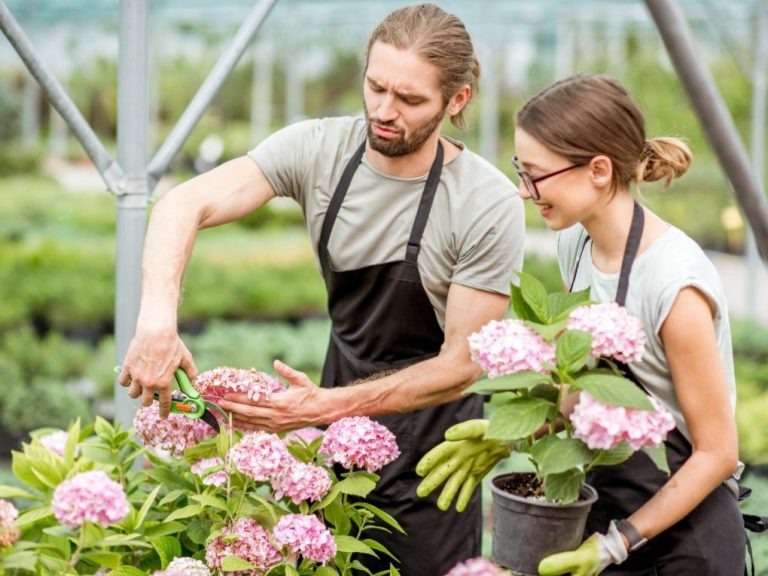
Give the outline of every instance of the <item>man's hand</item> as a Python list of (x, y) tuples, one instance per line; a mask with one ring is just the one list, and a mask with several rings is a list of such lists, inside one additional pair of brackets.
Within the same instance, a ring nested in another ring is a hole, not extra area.
[(141, 406), (151, 406), (156, 392), (159, 397), (159, 411), (161, 418), (166, 418), (170, 412), (172, 380), (175, 370), (181, 367), (192, 381), (198, 374), (190, 352), (181, 340), (176, 330), (159, 333), (137, 332), (130, 344), (126, 354), (118, 381), (123, 386), (128, 388), (128, 395), (132, 398), (141, 397)]
[(499, 460), (510, 456), (510, 450), (497, 440), (485, 440), (483, 437), (488, 427), (489, 420), (476, 419), (466, 421), (450, 427), (445, 433), (446, 441), (436, 446), (423, 456), (417, 465), (416, 472), (419, 476), (426, 476), (417, 489), (417, 494), (421, 497), (425, 497), (446, 481), (437, 503), (438, 507), (444, 511), (448, 509), (457, 493), (456, 510), (461, 513), (468, 504), (477, 485)]
[(326, 423), (320, 399), (330, 392), (314, 384), (305, 373), (293, 369), (276, 359), (274, 366), (276, 373), (291, 385), (284, 391), (272, 394), (271, 398), (252, 401), (244, 394), (227, 394), (218, 403), (220, 407), (233, 414), (233, 425), (238, 429), (280, 432)]
[(597, 533), (593, 534), (579, 546), (576, 550), (554, 554), (543, 559), (538, 566), (539, 576), (556, 576), (566, 574), (572, 574), (572, 576), (596, 576), (612, 564), (620, 564), (627, 559), (628, 553), (624, 542), (615, 524), (612, 522), (606, 535)]

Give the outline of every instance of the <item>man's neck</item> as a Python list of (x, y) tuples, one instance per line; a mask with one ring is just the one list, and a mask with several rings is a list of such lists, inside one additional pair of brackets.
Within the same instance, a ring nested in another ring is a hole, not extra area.
[[(417, 151), (403, 156), (390, 157), (372, 149), (369, 142), (366, 146), (365, 157), (375, 169), (382, 173), (400, 178), (417, 178), (428, 173), (435, 158), (440, 132), (436, 131)], [(446, 157), (444, 162), (448, 160), (446, 149)]]

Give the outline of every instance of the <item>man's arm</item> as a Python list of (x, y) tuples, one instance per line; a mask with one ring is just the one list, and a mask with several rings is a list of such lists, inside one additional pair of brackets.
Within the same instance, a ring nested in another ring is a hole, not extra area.
[(198, 230), (234, 221), (256, 210), (274, 196), (273, 189), (257, 165), (251, 158), (244, 156), (233, 160), (177, 186), (165, 194), (152, 211), (145, 240), (142, 264), (142, 296), (136, 331), (127, 351), (119, 381), (122, 386), (129, 386), (128, 394), (133, 398), (141, 397), (141, 405), (148, 406), (152, 403), (154, 392), (160, 393), (160, 416), (167, 416), (170, 406), (170, 384), (174, 371), (181, 366), (192, 379), (197, 373), (191, 355), (177, 333), (177, 311), (180, 299), (182, 277), (192, 252)]
[(452, 283), (449, 290), (446, 311), (445, 340), (439, 355), (384, 377), (356, 385), (330, 389), (319, 388), (304, 374), (276, 361), (274, 366), (277, 373), (291, 384), (288, 390), (273, 395), (271, 399), (253, 402), (243, 395), (231, 395), (219, 403), (224, 409), (232, 412), (235, 425), (247, 429), (255, 429), (275, 432), (331, 423), (343, 417), (354, 415), (370, 416), (406, 412), (455, 400), (461, 397), (462, 391), (479, 377), (481, 370), (470, 359), (467, 337), (492, 319), (501, 319), (508, 307), (508, 297)]

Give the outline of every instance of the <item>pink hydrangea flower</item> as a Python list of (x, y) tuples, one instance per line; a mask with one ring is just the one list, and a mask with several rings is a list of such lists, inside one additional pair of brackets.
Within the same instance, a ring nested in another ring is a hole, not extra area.
[(477, 557), (461, 562), (449, 571), (445, 576), (507, 576), (509, 572), (501, 568), (492, 562), (482, 557)]
[(648, 411), (604, 404), (582, 390), (579, 402), (574, 408), (569, 420), (573, 423), (575, 436), (583, 440), (590, 449), (612, 449), (625, 440), (633, 450), (639, 450), (644, 447), (655, 447), (660, 445), (666, 438), (668, 432), (675, 428), (674, 417), (655, 397), (648, 396), (656, 411)]
[(333, 559), (336, 553), (336, 543), (328, 528), (314, 515), (289, 514), (282, 517), (278, 522), (273, 531), (273, 538), (278, 547), (287, 549), (290, 555), (300, 555), (309, 560), (320, 563), (324, 563)]
[(241, 369), (229, 367), (219, 367), (200, 373), (194, 381), (195, 388), (208, 400), (215, 401), (230, 393), (245, 393), (249, 399), (256, 401), (263, 398), (269, 399), (273, 393), (285, 390), (285, 385), (280, 381), (267, 373), (251, 369)]
[(286, 446), (277, 435), (263, 432), (252, 432), (244, 435), (238, 443), (229, 450), (228, 457), (234, 464), (237, 470), (255, 480), (261, 482), (270, 481), (278, 475), (283, 469), (292, 464), (295, 460), (288, 452)]
[(197, 559), (182, 557), (177, 557), (169, 563), (164, 571), (155, 571), (152, 576), (211, 576), (210, 570), (206, 567), (204, 563)]
[(520, 320), (506, 319), (504, 320), (492, 320), (475, 333), (469, 336), (468, 339), (472, 360), (487, 372), (489, 379), (524, 371), (548, 372), (547, 364), (555, 364), (555, 348)]
[(19, 515), (18, 510), (11, 501), (0, 499), (0, 529), (7, 528), (11, 528)]
[(331, 479), (327, 470), (318, 466), (311, 464), (295, 461), (286, 467), (274, 478), (272, 483), (275, 491), (275, 497), (279, 499), (286, 495), (296, 504), (306, 500), (317, 501), (323, 498), (329, 491), (331, 487)]
[(323, 431), (314, 427), (307, 427), (290, 432), (284, 439), (286, 443), (299, 441), (310, 445), (316, 438), (323, 436)]
[[(249, 518), (240, 518), (233, 529), (224, 527), (221, 534), (209, 542), (206, 552), (206, 561), (209, 567), (215, 570), (220, 570), (222, 566), (222, 560), (228, 556), (236, 556), (250, 562), (257, 567), (265, 571), (282, 560), (282, 556), (272, 543), (268, 532), (253, 519)], [(246, 576), (244, 572), (234, 572), (230, 574)], [(261, 572), (252, 572), (252, 574), (261, 574)]]
[(123, 520), (130, 511), (130, 507), (123, 486), (109, 478), (103, 471), (96, 470), (79, 473), (74, 477), (59, 484), (54, 492), (51, 506), (55, 516), (60, 523), (75, 529), (87, 521), (93, 522), (105, 526), (117, 523)]
[(171, 414), (165, 420), (159, 417), (159, 402), (155, 402), (150, 406), (139, 409), (134, 417), (133, 424), (139, 437), (146, 447), (155, 450), (158, 454), (169, 453), (173, 456), (180, 457), (186, 448), (196, 445), (207, 437), (215, 435), (215, 431), (210, 426), (200, 419), (191, 419), (181, 414)]
[(63, 458), (65, 454), (65, 448), (68, 437), (68, 433), (62, 430), (58, 430), (39, 437), (41, 444), (54, 453)]
[(385, 426), (366, 417), (347, 417), (339, 420), (330, 425), (326, 431), (319, 452), (328, 456), (329, 462), (341, 464), (345, 469), (351, 469), (356, 466), (373, 473), (396, 459), (400, 454), (395, 437)]
[(219, 470), (212, 473), (206, 473), (212, 468), (224, 465), (224, 461), (220, 457), (205, 458), (200, 460), (191, 465), (190, 470), (196, 475), (201, 477), (203, 485), (211, 485), (219, 487), (226, 486), (228, 475), (225, 470)]
[(622, 362), (636, 362), (642, 360), (646, 338), (642, 323), (638, 318), (629, 313), (627, 309), (613, 302), (575, 308), (570, 314), (567, 328), (589, 332), (592, 336), (592, 355), (596, 357), (613, 357)]

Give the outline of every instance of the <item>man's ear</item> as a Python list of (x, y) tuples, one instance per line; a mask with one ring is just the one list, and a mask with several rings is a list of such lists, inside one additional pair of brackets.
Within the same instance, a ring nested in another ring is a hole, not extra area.
[(464, 85), (450, 100), (446, 108), (447, 116), (454, 116), (461, 112), (461, 111), (468, 103), (471, 97), (471, 87), (468, 85)]
[(613, 165), (611, 159), (604, 155), (597, 155), (591, 159), (589, 165), (590, 175), (593, 183), (596, 187), (603, 188), (612, 186), (613, 174)]

